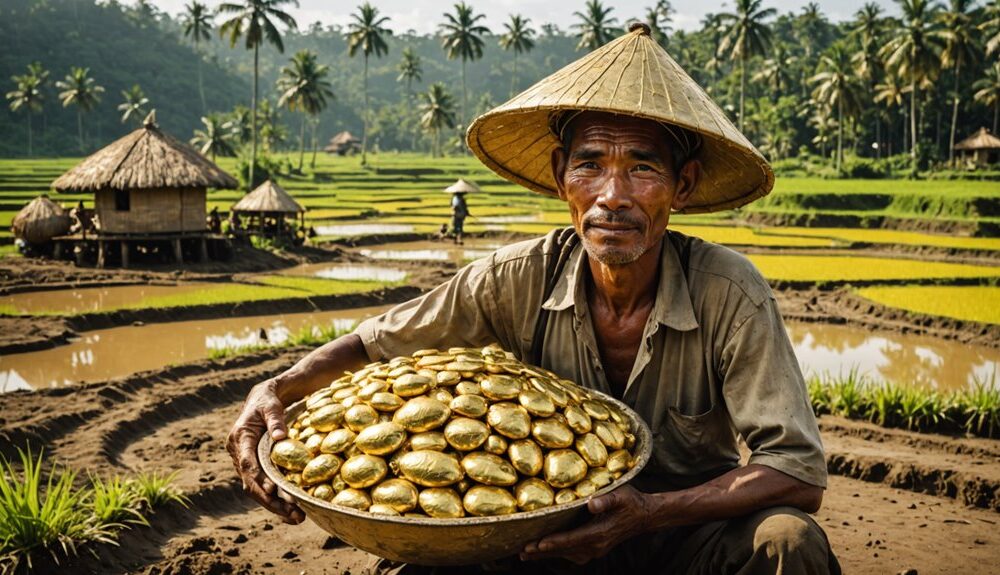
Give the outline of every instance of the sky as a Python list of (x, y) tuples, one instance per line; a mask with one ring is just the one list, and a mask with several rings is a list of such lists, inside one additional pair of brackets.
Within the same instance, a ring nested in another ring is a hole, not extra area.
[[(495, 32), (503, 31), (502, 24), (512, 12), (529, 18), (535, 27), (552, 22), (565, 31), (574, 22), (573, 11), (583, 10), (584, 0), (467, 0), (476, 10), (486, 15), (485, 24)], [(396, 32), (415, 31), (420, 34), (435, 32), (444, 12), (449, 11), (457, 0), (370, 0), (380, 11), (391, 18), (388, 27)], [(345, 25), (350, 19), (349, 15), (362, 0), (299, 0), (300, 7), (289, 10), (297, 20), (300, 27), (304, 28), (313, 22)], [(670, 0), (676, 12), (672, 28), (689, 30), (699, 28), (701, 20), (706, 13), (730, 10), (732, 3), (700, 0)], [(820, 7), (831, 21), (836, 22), (848, 19), (868, 0), (817, 0)], [(627, 20), (641, 17), (649, 6), (654, 4), (656, 0), (605, 0), (605, 4), (614, 7), (613, 15), (623, 24)], [(780, 13), (791, 11), (798, 12), (807, 4), (807, 0), (765, 0), (764, 6), (777, 8)], [(182, 11), (188, 0), (151, 0), (152, 4), (173, 15)], [(874, 0), (890, 14), (896, 13), (894, 1), (889, 0)], [(211, 6), (217, 5), (221, 0), (200, 0)]]

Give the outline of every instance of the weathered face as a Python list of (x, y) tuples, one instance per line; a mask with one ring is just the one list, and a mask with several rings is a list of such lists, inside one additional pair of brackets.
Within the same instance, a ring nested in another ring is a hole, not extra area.
[(574, 119), (571, 125), (572, 137), (566, 148), (560, 148), (553, 152), (552, 164), (561, 199), (568, 203), (573, 223), (589, 255), (606, 265), (620, 266), (632, 263), (662, 241), (671, 211), (685, 206), (697, 182), (700, 167), (697, 161), (688, 161), (678, 172), (673, 169), (670, 146), (672, 141), (663, 127), (653, 121), (605, 113), (587, 112)]

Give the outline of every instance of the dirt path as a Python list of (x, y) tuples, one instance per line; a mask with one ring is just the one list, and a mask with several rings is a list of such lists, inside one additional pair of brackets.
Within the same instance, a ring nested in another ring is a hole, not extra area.
[[(234, 358), (223, 362), (204, 361), (72, 389), (11, 393), (0, 397), (0, 449), (7, 457), (14, 448), (28, 441), (75, 468), (106, 474), (141, 470), (178, 471), (178, 485), (193, 499), (189, 509), (173, 505), (156, 513), (151, 526), (125, 531), (120, 547), (100, 547), (96, 558), (87, 555), (62, 572), (144, 573), (325, 573), (358, 572), (368, 556), (332, 540), (311, 522), (293, 528), (279, 523), (243, 496), (223, 443), (249, 386), (289, 366), (307, 350), (294, 348)], [(822, 510), (818, 515), (848, 573), (896, 573), (913, 567), (923, 573), (974, 571), (1000, 560), (1000, 514), (995, 511), (1000, 490), (1000, 442), (908, 433), (835, 418), (820, 420), (831, 470), (848, 476), (833, 476)], [(929, 489), (927, 481), (902, 482), (903, 477), (938, 477)], [(979, 486), (975, 490), (957, 487), (971, 483)], [(981, 507), (964, 506), (966, 500)]]

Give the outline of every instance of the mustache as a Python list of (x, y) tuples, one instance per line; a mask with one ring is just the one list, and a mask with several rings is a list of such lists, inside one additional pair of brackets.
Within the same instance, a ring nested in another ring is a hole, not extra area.
[(615, 225), (619, 226), (623, 225), (643, 229), (643, 223), (642, 221), (627, 214), (612, 211), (600, 208), (593, 208), (584, 215), (582, 222), (584, 230), (592, 226), (611, 225)]

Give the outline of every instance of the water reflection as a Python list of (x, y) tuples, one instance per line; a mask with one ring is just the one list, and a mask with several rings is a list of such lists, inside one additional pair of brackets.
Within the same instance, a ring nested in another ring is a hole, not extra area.
[(27, 314), (47, 312), (56, 312), (62, 314), (72, 314), (94, 312), (125, 307), (134, 307), (147, 298), (179, 294), (217, 287), (224, 284), (212, 283), (194, 283), (173, 285), (135, 285), (52, 290), (21, 293), (0, 297), (0, 306), (13, 308), (18, 313)]
[(1000, 350), (954, 342), (927, 336), (884, 332), (873, 332), (864, 328), (842, 325), (788, 322), (787, 328), (797, 356), (805, 372), (816, 374), (844, 375), (855, 366), (862, 373), (874, 378), (904, 384), (929, 385), (943, 390), (962, 389), (977, 380), (988, 382), (1000, 369)]
[(504, 244), (495, 240), (479, 238), (465, 240), (464, 245), (456, 245), (448, 241), (427, 241), (403, 242), (382, 244), (376, 247), (358, 249), (358, 253), (374, 259), (402, 261), (448, 261), (461, 265), (467, 261), (481, 258), (489, 255)]
[(300, 265), (282, 272), (283, 275), (301, 275), (317, 277), (328, 279), (366, 281), (396, 282), (404, 280), (407, 275), (405, 271), (395, 268), (353, 263), (314, 263)]
[(168, 323), (143, 326), (131, 326), (86, 332), (81, 338), (66, 345), (50, 349), (0, 357), (0, 392), (60, 386), (82, 382), (100, 381), (133, 373), (205, 358), (212, 349), (268, 343), (280, 343), (306, 326), (329, 325), (347, 329), (356, 321), (381, 313), (390, 305), (337, 311), (233, 318)]
[(345, 224), (341, 225), (320, 225), (315, 227), (318, 234), (324, 236), (352, 236), (382, 234), (405, 233), (414, 232), (415, 229), (413, 225), (403, 224)]

